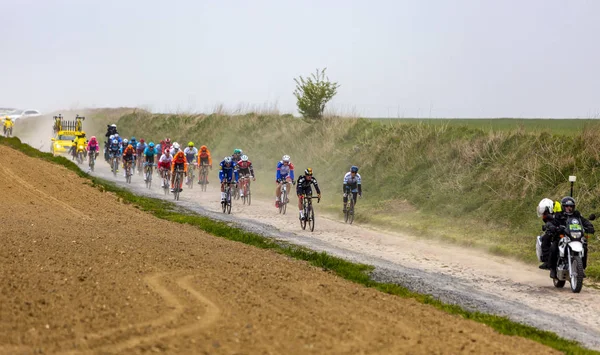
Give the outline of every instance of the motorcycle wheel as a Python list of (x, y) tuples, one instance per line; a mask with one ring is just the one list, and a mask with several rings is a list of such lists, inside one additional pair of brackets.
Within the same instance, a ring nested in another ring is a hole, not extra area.
[(583, 264), (580, 256), (574, 256), (572, 264), (572, 270), (574, 271), (570, 276), (570, 281), (571, 289), (573, 293), (580, 293), (583, 285)]

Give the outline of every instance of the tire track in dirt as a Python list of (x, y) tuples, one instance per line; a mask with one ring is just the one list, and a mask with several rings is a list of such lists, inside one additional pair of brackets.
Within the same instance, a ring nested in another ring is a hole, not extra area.
[[(107, 345), (92, 346), (88, 343), (105, 343), (112, 336), (122, 333), (121, 337), (127, 336), (126, 334), (142, 328), (161, 328), (176, 322), (181, 315), (189, 308), (171, 291), (161, 283), (162, 279), (176, 275), (172, 273), (159, 273), (143, 278), (146, 282), (164, 301), (173, 311), (162, 315), (156, 319), (149, 321), (107, 330), (100, 332), (86, 335), (86, 340), (83, 346), (89, 350), (112, 353), (121, 353), (128, 349), (168, 337), (176, 335), (189, 334), (210, 326), (219, 318), (221, 311), (217, 305), (194, 288), (190, 281), (198, 275), (186, 275), (176, 278), (175, 284), (183, 290), (188, 293), (197, 301), (204, 306), (205, 311), (194, 323), (148, 334), (139, 336), (128, 336), (126, 340)], [(81, 350), (67, 351), (63, 354), (78, 354)]]
[(15, 182), (24, 187), (23, 191), (31, 195), (42, 199), (51, 204), (55, 203), (56, 204), (62, 207), (75, 215), (88, 220), (93, 220), (93, 218), (78, 210), (74, 208), (68, 204), (38, 189), (34, 186), (30, 184), (13, 172), (8, 168), (6, 166), (0, 165), (0, 167), (9, 181)]

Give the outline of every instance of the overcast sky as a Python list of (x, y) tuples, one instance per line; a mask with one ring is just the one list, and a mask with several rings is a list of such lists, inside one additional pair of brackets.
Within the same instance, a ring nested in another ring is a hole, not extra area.
[(239, 106), (262, 107), (277, 106), (281, 112), (296, 113), (293, 78), (327, 66), (329, 78), (342, 84), (331, 106), (337, 112), (379, 117), (600, 117), (600, 0), (416, 0), (412, 1), (278, 0), (203, 1), (199, 0), (0, 0), (1, 25), (0, 30), (0, 106), (43, 109), (119, 106), (140, 106), (157, 111), (185, 111), (210, 112), (220, 102), (231, 110)]

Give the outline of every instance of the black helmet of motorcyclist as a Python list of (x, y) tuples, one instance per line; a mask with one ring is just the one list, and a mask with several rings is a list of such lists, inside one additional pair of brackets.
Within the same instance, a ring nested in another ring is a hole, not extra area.
[(575, 205), (576, 205), (575, 201), (572, 197), (568, 196), (564, 197), (561, 201), (561, 207), (563, 212), (567, 215), (572, 215), (575, 210)]

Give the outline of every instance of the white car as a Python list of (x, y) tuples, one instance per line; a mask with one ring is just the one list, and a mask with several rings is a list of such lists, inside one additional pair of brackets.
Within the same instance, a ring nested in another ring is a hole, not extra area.
[(17, 121), (18, 119), (32, 117), (40, 116), (41, 114), (38, 110), (28, 109), (26, 110), (15, 110), (9, 113), (8, 114), (7, 116), (11, 118), (13, 121)]

